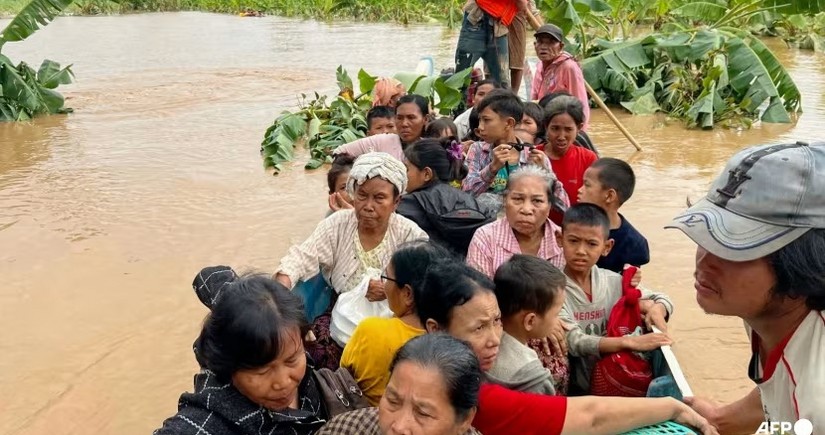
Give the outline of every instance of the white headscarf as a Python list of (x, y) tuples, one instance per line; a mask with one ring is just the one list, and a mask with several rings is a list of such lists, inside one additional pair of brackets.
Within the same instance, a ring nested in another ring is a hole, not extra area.
[(399, 193), (405, 192), (408, 180), (406, 170), (406, 166), (401, 162), (387, 153), (381, 152), (372, 152), (361, 155), (356, 159), (350, 172), (347, 184), (347, 189), (350, 195), (354, 198), (356, 185), (361, 185), (368, 180), (377, 177), (381, 178), (391, 183), (397, 188)]

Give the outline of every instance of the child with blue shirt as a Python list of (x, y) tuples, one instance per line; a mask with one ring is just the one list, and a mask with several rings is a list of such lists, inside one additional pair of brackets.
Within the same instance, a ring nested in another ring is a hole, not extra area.
[(625, 265), (640, 266), (649, 263), (650, 258), (648, 242), (619, 211), (620, 207), (632, 196), (635, 186), (635, 176), (631, 167), (627, 162), (614, 158), (599, 158), (585, 172), (583, 178), (583, 185), (578, 192), (578, 201), (594, 204), (604, 209), (608, 216), (610, 223), (609, 239), (613, 240), (613, 245), (609, 253), (598, 260), (597, 267), (618, 273), (622, 273)]

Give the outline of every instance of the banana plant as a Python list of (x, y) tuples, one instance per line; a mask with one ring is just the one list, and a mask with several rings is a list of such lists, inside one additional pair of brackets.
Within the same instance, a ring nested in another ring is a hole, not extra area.
[[(264, 167), (273, 169), (277, 175), (283, 168), (283, 164), (293, 160), (295, 147), (305, 143), (310, 153), (310, 159), (304, 169), (316, 169), (330, 160), (331, 151), (338, 146), (364, 137), (368, 128), (365, 114), (373, 104), (371, 94), (378, 78), (361, 69), (357, 76), (358, 85), (357, 92), (353, 79), (343, 67), (339, 66), (336, 71), (338, 94), (328, 103), (328, 96), (314, 93), (314, 99), (308, 99), (307, 95), (301, 94), (298, 111), (284, 111), (266, 131), (261, 146)], [(443, 112), (448, 112), (462, 102), (462, 95), (460, 90), (468, 84), (472, 70), (468, 69), (445, 78), (438, 76), (425, 76), (412, 73), (401, 73), (394, 75), (408, 91), (428, 98), (433, 106)]]
[[(660, 32), (617, 42), (599, 38), (593, 45), (592, 55), (581, 62), (585, 80), (609, 102), (621, 105), (634, 114), (648, 114), (661, 111), (686, 121), (688, 127), (712, 128), (718, 124), (747, 127), (755, 120), (777, 123), (790, 122), (793, 114), (801, 111), (801, 93), (791, 77), (769, 48), (759, 39), (743, 28), (750, 17), (776, 9), (760, 0), (737, 0), (727, 3), (717, 0), (684, 3), (671, 11), (671, 20)], [(713, 23), (696, 27), (693, 22)]]
[(37, 72), (22, 61), (16, 65), (7, 57), (2, 54), (2, 50), (6, 43), (22, 41), (29, 37), (41, 28), (47, 25), (71, 4), (74, 0), (31, 0), (0, 33), (0, 121), (17, 121), (26, 120), (41, 114), (67, 113), (72, 110), (64, 107), (64, 97), (55, 90), (59, 85), (71, 83), (73, 76), (71, 65), (61, 68), (59, 63), (49, 60), (44, 60)]

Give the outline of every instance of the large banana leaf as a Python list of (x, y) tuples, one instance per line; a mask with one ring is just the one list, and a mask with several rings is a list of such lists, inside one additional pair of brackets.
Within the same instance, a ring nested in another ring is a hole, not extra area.
[(37, 74), (37, 79), (42, 86), (48, 89), (54, 89), (63, 84), (70, 84), (74, 76), (71, 70), (71, 65), (61, 69), (59, 63), (47, 59), (42, 62)]
[(0, 49), (5, 42), (21, 41), (29, 37), (41, 27), (45, 26), (70, 5), (73, 3), (73, 0), (33, 0), (25, 6), (0, 34)]
[(0, 67), (0, 85), (2, 85), (4, 99), (13, 101), (19, 106), (27, 110), (32, 113), (38, 112), (40, 107), (40, 100), (36, 90), (28, 83), (18, 70), (19, 67), (23, 71), (24, 64), (17, 68), (4, 63)]
[(670, 11), (671, 15), (679, 16), (687, 19), (708, 22), (715, 22), (722, 18), (727, 13), (727, 6), (714, 1), (697, 1), (685, 4)]
[(784, 100), (783, 109), (784, 114), (777, 115), (780, 111), (774, 107), (763, 114), (762, 120), (766, 122), (785, 122), (789, 121), (788, 111), (797, 111), (801, 104), (801, 96), (795, 84), (779, 62), (761, 42), (750, 37), (746, 38), (732, 37), (726, 43), (729, 55), (728, 64), (728, 70), (731, 86), (739, 95), (743, 95), (742, 100), (750, 102), (746, 108), (750, 111), (755, 111), (768, 100), (775, 103), (776, 96)]

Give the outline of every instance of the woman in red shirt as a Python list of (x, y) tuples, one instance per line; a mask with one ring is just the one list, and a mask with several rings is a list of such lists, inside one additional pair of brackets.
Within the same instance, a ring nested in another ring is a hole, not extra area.
[[(514, 391), (485, 382), (480, 388), (478, 409), (472, 425), (485, 435), (510, 434), (533, 434), (552, 435), (577, 433), (598, 434), (616, 434), (669, 420), (696, 427), (703, 434), (717, 434), (715, 428), (686, 405), (672, 398), (636, 398), (547, 396)], [(487, 276), (460, 262), (447, 261), (430, 267), (420, 294), (416, 296), (419, 317), (427, 332), (445, 332), (468, 343), (479, 359), (480, 367), (483, 372), (489, 371), (497, 359), (502, 331), (501, 313), (493, 290), (494, 285)]]
[(578, 190), (583, 184), (583, 175), (586, 170), (598, 157), (594, 152), (574, 144), (578, 133), (585, 121), (582, 103), (577, 98), (569, 96), (562, 96), (553, 100), (545, 110), (545, 122), (547, 139), (544, 150), (550, 160), (554, 172), (568, 194), (571, 206), (578, 202), (577, 195)]

